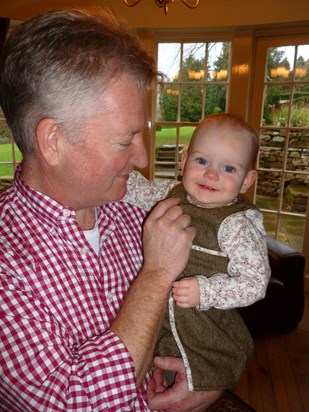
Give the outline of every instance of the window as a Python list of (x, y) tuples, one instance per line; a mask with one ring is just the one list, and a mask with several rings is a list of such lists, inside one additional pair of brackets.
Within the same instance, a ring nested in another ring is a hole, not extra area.
[(21, 154), (16, 145), (14, 144), (11, 132), (8, 127), (4, 117), (3, 113), (0, 108), (0, 193), (4, 190), (11, 185), (14, 172), (16, 165), (22, 158)]
[(264, 217), (264, 223), (268, 234), (288, 244), (301, 252), (305, 230), (309, 188), (309, 44), (290, 44), (285, 46), (275, 47), (268, 47), (266, 51), (266, 68), (264, 78), (264, 91), (262, 99), (262, 114), (260, 120), (260, 151), (258, 159), (258, 175), (255, 193), (255, 203), (262, 210)]
[[(6, 122), (3, 112), (0, 107), (0, 193), (12, 184), (13, 177), (16, 166), (21, 160), (22, 156), (16, 145), (13, 140), (11, 132)], [(21, 22), (16, 20), (11, 20), (10, 25), (9, 32)]]
[(158, 43), (158, 68), (165, 76), (162, 82), (158, 85), (156, 103), (155, 126), (155, 178), (178, 178), (180, 171), (180, 158), (182, 148), (187, 145), (196, 126), (206, 115), (218, 112), (225, 112), (227, 105), (230, 71), (230, 42), (187, 42), (177, 42), (173, 43)]

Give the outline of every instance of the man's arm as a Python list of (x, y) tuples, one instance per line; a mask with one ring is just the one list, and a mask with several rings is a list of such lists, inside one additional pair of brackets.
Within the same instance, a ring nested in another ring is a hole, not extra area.
[[(1, 370), (0, 379), (0, 409), (4, 411), (45, 410), (54, 411), (107, 410), (113, 405), (120, 410), (142, 403), (141, 396), (136, 390), (133, 362), (128, 350), (114, 333), (107, 329), (99, 335), (95, 336), (89, 326), (85, 329), (92, 334), (88, 339), (82, 335), (65, 327), (53, 313), (56, 310), (48, 305), (15, 277), (1, 271), (0, 302), (1, 302), (0, 317), (1, 350), (0, 357)], [(90, 308), (84, 315), (93, 317), (93, 322), (99, 324)], [(81, 317), (76, 319), (77, 329), (82, 330)], [(121, 388), (123, 392), (115, 391), (114, 387)], [(69, 317), (71, 313), (64, 312)]]
[(143, 238), (144, 256), (144, 263), (141, 271), (127, 293), (122, 306), (116, 318), (112, 324), (111, 329), (124, 343), (133, 358), (136, 370), (137, 385), (140, 385), (150, 365), (154, 348), (165, 311), (172, 283), (185, 267), (195, 232), (194, 228), (190, 226), (190, 217), (183, 214), (182, 210), (178, 205), (179, 199), (168, 199), (159, 203), (145, 222)]

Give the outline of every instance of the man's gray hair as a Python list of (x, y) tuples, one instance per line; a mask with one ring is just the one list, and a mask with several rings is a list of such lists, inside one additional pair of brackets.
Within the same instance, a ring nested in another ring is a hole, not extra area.
[(23, 23), (14, 30), (7, 40), (0, 56), (0, 103), (15, 140), (24, 157), (33, 151), (36, 126), (42, 118), (52, 117), (66, 130), (78, 130), (83, 118), (94, 112), (96, 99), (104, 90), (110, 81), (124, 73), (132, 77), (141, 90), (147, 92), (158, 74), (153, 59), (142, 49), (137, 37), (122, 19), (114, 16), (112, 12), (98, 8), (50, 11), (46, 12)]

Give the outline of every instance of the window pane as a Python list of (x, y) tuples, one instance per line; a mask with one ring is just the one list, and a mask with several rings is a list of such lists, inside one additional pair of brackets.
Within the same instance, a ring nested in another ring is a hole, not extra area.
[(269, 85), (265, 86), (264, 100), (263, 107), (263, 120), (262, 125), (286, 126), (288, 121), (289, 109), (289, 104), (291, 89), (290, 85)]
[(309, 179), (305, 175), (299, 174), (292, 174), (286, 173), (284, 179), (284, 193), (282, 205), (282, 210), (295, 213), (306, 214), (307, 204), (309, 189)]
[(303, 237), (305, 226), (305, 217), (301, 217), (290, 215), (281, 215), (274, 213), (263, 212), (264, 224), (267, 234), (272, 237), (278, 239), (282, 242), (288, 245), (296, 250), (302, 250)]
[(8, 127), (6, 122), (4, 119), (0, 119), (0, 179), (2, 183), (0, 183), (0, 191), (3, 190), (3, 185), (6, 186), (7, 177), (10, 183), (14, 173), (16, 161), (17, 162), (21, 161), (22, 156), (16, 145), (12, 143), (12, 136), (11, 132)]
[(161, 146), (164, 145), (169, 145), (176, 144), (176, 128), (174, 127), (166, 127), (157, 126), (156, 129), (156, 149)]
[(158, 125), (156, 135), (156, 143), (155, 166), (155, 178), (178, 178), (181, 172), (181, 157), (182, 149), (188, 145), (195, 128), (194, 126), (183, 126), (178, 128), (178, 138), (177, 135), (177, 127), (159, 127)]
[(205, 112), (205, 116), (206, 116), (213, 113), (225, 112), (226, 110), (227, 94), (227, 86), (225, 85), (212, 85), (208, 84), (206, 87), (206, 93)]
[[(309, 131), (305, 129), (301, 130), (294, 130), (296, 131), (291, 130), (289, 134), (289, 144), (288, 148), (286, 169), (292, 171), (296, 171), (309, 172)], [(305, 174), (303, 178), (305, 181)], [(307, 177), (307, 182), (309, 179)]]
[(291, 112), (290, 127), (302, 127), (309, 126), (309, 109), (308, 105), (309, 95), (309, 84), (296, 84), (293, 89), (293, 96)]
[(274, 81), (282, 82), (290, 80), (292, 77), (293, 65), (295, 53), (295, 46), (287, 46), (285, 47), (273, 48), (269, 48), (268, 50), (266, 79)]
[(301, 217), (290, 215), (280, 215), (278, 225), (278, 239), (296, 250), (302, 251), (303, 237), (305, 227), (305, 217)]
[(12, 177), (14, 174), (14, 168), (12, 164), (0, 164), (0, 180), (2, 180), (2, 177), (5, 181), (8, 178)]
[(175, 122), (177, 121), (178, 113), (178, 104), (179, 88), (177, 84), (168, 83), (158, 89), (158, 97), (159, 105), (156, 112), (156, 121)]
[(0, 115), (0, 144), (12, 142), (12, 135), (10, 130), (4, 118), (1, 118), (1, 112)]
[(207, 66), (208, 80), (211, 80), (219, 82), (223, 82), (228, 80), (229, 73), (230, 59), (230, 42), (219, 42), (215, 43), (209, 43), (208, 45)]
[(256, 191), (256, 204), (258, 208), (276, 211), (279, 210), (280, 201), (281, 185), (281, 174), (278, 172), (271, 172), (259, 171), (257, 178)]
[[(2, 169), (1, 171), (1, 164), (0, 166), (0, 194), (4, 191), (9, 187), (12, 185), (13, 179), (14, 178), (9, 178), (1, 177), (2, 176), (1, 173), (4, 173)], [(10, 172), (12, 174), (13, 174), (13, 167), (11, 167), (12, 170), (8, 172)]]
[(179, 145), (183, 146), (187, 146), (189, 143), (191, 139), (193, 133), (195, 129), (195, 126), (183, 126), (179, 128)]
[(295, 80), (297, 81), (308, 80), (309, 78), (308, 67), (306, 64), (309, 54), (309, 45), (299, 45), (297, 49), (297, 56), (295, 72)]
[(174, 178), (175, 176), (175, 163), (176, 131), (176, 127), (166, 127), (156, 126), (156, 139), (155, 162), (155, 177)]
[(263, 168), (282, 169), (284, 164), (284, 151), (286, 136), (286, 132), (281, 129), (262, 129), (260, 136), (260, 148), (258, 160), (258, 167)]
[[(5, 120), (5, 117), (1, 108), (0, 109), (0, 193), (9, 187), (12, 183), (15, 170), (16, 163), (21, 162), (22, 156), (17, 146), (13, 142), (13, 138), (10, 130)], [(8, 34), (20, 24), (23, 22), (18, 20), (11, 19)]]
[(265, 229), (268, 235), (269, 236), (275, 238), (276, 238), (277, 228), (279, 215), (277, 213), (273, 213), (263, 212), (263, 221)]
[(183, 46), (183, 54), (182, 69), (183, 73), (182, 80), (187, 81), (194, 82), (203, 81), (205, 76), (205, 43), (185, 43)]
[(180, 57), (181, 43), (159, 43), (158, 48), (158, 70), (165, 74), (168, 78), (164, 81), (171, 81), (177, 77), (180, 70)]
[(200, 122), (202, 115), (202, 89), (200, 85), (194, 85), (190, 86), (183, 86), (181, 92), (181, 113), (180, 122)]

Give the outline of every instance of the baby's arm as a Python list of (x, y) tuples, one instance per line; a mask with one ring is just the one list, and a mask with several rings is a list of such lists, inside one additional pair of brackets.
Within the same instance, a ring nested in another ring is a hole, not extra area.
[(148, 211), (159, 201), (166, 197), (170, 189), (178, 183), (180, 183), (175, 180), (148, 180), (140, 173), (134, 170), (130, 175), (127, 184), (127, 192), (122, 201), (129, 203)]
[(173, 298), (177, 305), (182, 308), (186, 308), (195, 307), (200, 304), (200, 288), (199, 283), (197, 277), (194, 276), (192, 277), (183, 278), (173, 283), (172, 290)]
[(202, 276), (197, 276), (200, 287), (200, 310), (206, 310), (211, 307), (215, 307), (221, 309), (227, 309), (251, 305), (256, 301), (264, 298), (270, 276), (270, 270), (267, 251), (266, 236), (262, 221), (262, 214), (257, 210), (250, 210), (244, 213), (237, 213), (225, 219), (220, 228), (218, 235), (219, 242), (221, 249), (229, 257), (228, 269), (228, 273), (218, 273), (209, 278)]

